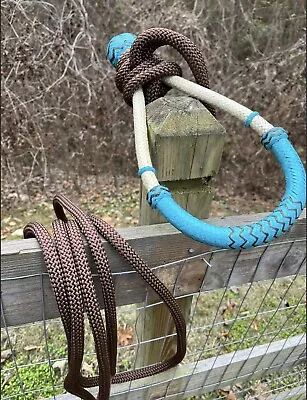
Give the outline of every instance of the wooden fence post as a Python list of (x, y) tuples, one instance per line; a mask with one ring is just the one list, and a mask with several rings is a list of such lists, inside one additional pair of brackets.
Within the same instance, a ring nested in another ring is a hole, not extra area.
[[(212, 200), (211, 179), (218, 171), (222, 154), (225, 135), (225, 130), (221, 125), (198, 100), (185, 96), (179, 97), (163, 97), (146, 106), (148, 132), (153, 165), (156, 169), (159, 182), (170, 189), (175, 200), (185, 209), (198, 218), (204, 218), (208, 217)], [(139, 340), (144, 341), (174, 333), (174, 325), (167, 308), (163, 305), (158, 305), (146, 309), (138, 315), (137, 330)], [(169, 358), (176, 350), (176, 340), (172, 337), (143, 344), (139, 347), (136, 363), (136, 367), (147, 365)], [(164, 218), (155, 210), (151, 209), (146, 201), (146, 194), (141, 183), (140, 198), (140, 212), (139, 221), (140, 225), (148, 225), (166, 222)], [(189, 320), (192, 296), (177, 300), (187, 321)]]

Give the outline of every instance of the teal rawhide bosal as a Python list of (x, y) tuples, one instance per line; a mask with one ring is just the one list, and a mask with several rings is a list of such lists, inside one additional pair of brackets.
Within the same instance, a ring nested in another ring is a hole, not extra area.
[[(147, 135), (145, 101), (141, 86), (136, 88), (133, 97), (133, 107), (136, 149), (140, 177), (147, 192), (147, 200), (150, 206), (158, 211), (175, 227), (181, 232), (195, 240), (215, 247), (235, 249), (239, 248), (244, 249), (266, 244), (288, 231), (301, 214), (306, 204), (306, 173), (299, 156), (290, 141), (286, 132), (283, 128), (273, 126), (256, 112), (208, 88), (182, 78), (178, 76), (169, 76), (165, 75), (162, 79), (163, 83), (184, 93), (227, 112), (242, 121), (245, 126), (253, 129), (260, 135), (262, 144), (266, 150), (271, 152), (279, 164), (285, 178), (285, 192), (277, 207), (266, 217), (255, 223), (247, 225), (223, 227), (210, 224), (200, 220), (191, 215), (175, 202), (168, 188), (159, 184), (151, 160)], [(142, 54), (149, 54), (162, 45), (169, 44), (181, 53), (180, 49), (185, 48), (185, 38), (187, 48), (199, 58), (199, 52), (195, 51), (190, 40), (182, 35), (164, 28), (152, 28), (137, 36), (131, 43), (133, 55), (138, 51)], [(114, 66), (114, 59), (118, 60), (127, 49), (126, 44), (120, 42), (126, 37), (119, 35), (110, 41), (108, 48), (109, 60)], [(141, 70), (141, 66), (137, 65), (138, 71)], [(188, 52), (184, 50), (184, 58)], [(125, 49), (121, 54), (121, 48)]]

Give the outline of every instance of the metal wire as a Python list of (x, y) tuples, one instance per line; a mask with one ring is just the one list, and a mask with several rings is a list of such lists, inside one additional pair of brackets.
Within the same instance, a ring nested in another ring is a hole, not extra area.
[[(241, 340), (238, 344), (237, 348), (236, 352), (240, 346), (244, 341), (252, 325), (255, 321), (262, 306), (266, 298), (270, 292), (270, 289), (273, 285), (276, 280), (276, 278), (280, 269), (283, 264), (283, 263), (290, 251), (292, 247), (294, 242), (293, 242), (284, 256), (284, 257), (277, 270), (275, 276), (270, 285), (269, 289), (268, 289), (263, 297), (255, 316), (250, 322)], [(239, 313), (241, 308), (248, 293), (252, 286), (253, 285), (251, 285), (245, 295), (241, 303), (240, 308), (238, 312)], [(257, 265), (258, 267), (260, 263), (263, 256), (268, 248), (269, 247), (266, 247), (258, 261)], [(239, 376), (246, 363), (247, 359), (242, 365), (238, 373)], [(230, 329), (229, 334), (231, 334), (231, 331), (235, 325), (236, 324), (233, 324)], [(255, 276), (257, 271), (257, 267), (255, 269), (255, 270), (252, 281), (253, 280)], [(230, 362), (231, 363), (234, 358), (236, 353), (235, 351)], [(225, 375), (229, 367), (224, 371), (224, 375)], [(251, 348), (250, 353), (251, 355), (253, 348), (252, 350)], [(221, 377), (222, 381), (223, 377)]]
[[(227, 366), (222, 373), (215, 378), (212, 374), (218, 362), (225, 353), (232, 352), (229, 360), (234, 361), (238, 353), (247, 347), (249, 355), (237, 369), (236, 380), (245, 382), (244, 387), (236, 392), (237, 396), (251, 391), (253, 379), (274, 373), (274, 389), (267, 387), (265, 394), (280, 393), (293, 387), (284, 383), (282, 369), (304, 361), (305, 349), (303, 345), (303, 334), (297, 345), (304, 349), (298, 354), (295, 346), (280, 363), (278, 355), (288, 343), (285, 339), (279, 353), (274, 354), (269, 363), (262, 367), (262, 361), (268, 354), (271, 345), (283, 338), (291, 338), (304, 332), (305, 316), (298, 318), (303, 312), (305, 292), (303, 285), (302, 269), (305, 264), (305, 258), (301, 260), (293, 277), (279, 278), (279, 273), (294, 247), (304, 242), (301, 238), (262, 246), (256, 265), (250, 278), (250, 282), (240, 287), (239, 292), (233, 294), (234, 301), (240, 301), (234, 312), (227, 316), (220, 314), (224, 304), (228, 301), (234, 274), (243, 252), (238, 251), (232, 266), (229, 271), (223, 288), (211, 290), (206, 289), (208, 275), (218, 266), (215, 256), (223, 250), (208, 251), (199, 255), (194, 255), (178, 261), (152, 268), (157, 273), (164, 271), (171, 267), (176, 273), (170, 290), (175, 294), (177, 299), (193, 296), (193, 300), (187, 332), (189, 346), (185, 364), (193, 366), (185, 372), (180, 366), (158, 380), (153, 380), (141, 389), (130, 383), (121, 389), (122, 397), (130, 400), (132, 393), (146, 393), (147, 397), (153, 394), (163, 384), (164, 392), (160, 399), (183, 398), (199, 393), (215, 390), (233, 384), (233, 378), (229, 378), (232, 362)], [(2, 374), (14, 374), (19, 381), (20, 389), (19, 398), (26, 399), (30, 396), (37, 396), (48, 388), (52, 393), (52, 399), (57, 399), (56, 391), (62, 386), (53, 381), (53, 362), (66, 359), (49, 350), (53, 341), (52, 334), (59, 329), (60, 320), (46, 321), (45, 309), (46, 297), (44, 282), (47, 274), (41, 274), (36, 277), (40, 280), (41, 300), (37, 306), (41, 308), (42, 322), (16, 328), (6, 326), (6, 294), (2, 292), (1, 309), (3, 328), (7, 337), (7, 346), (13, 351), (15, 346), (11, 335), (34, 326), (42, 330), (45, 343), (45, 358), (31, 362), (22, 362), (12, 353), (12, 366), (3, 365)], [(19, 372), (21, 368), (27, 368), (44, 364), (49, 365), (49, 387), (33, 390), (25, 390)], [(161, 340), (161, 350), (163, 342), (175, 336), (175, 334), (169, 334), (147, 340), (134, 336), (134, 341), (124, 346), (118, 345), (119, 359), (126, 359), (126, 364), (120, 363), (120, 367), (127, 370), (134, 365), (139, 353), (139, 346)], [(261, 261), (271, 247), (283, 245), (287, 247), (272, 279), (266, 282), (258, 282), (257, 274)], [(180, 294), (180, 279), (190, 261), (206, 259), (198, 290), (191, 293)], [(146, 290), (145, 302), (132, 308), (118, 307), (118, 314), (122, 321), (128, 321), (129, 326), (135, 326), (140, 312), (161, 304), (160, 300), (152, 303), (149, 290)], [(205, 379), (198, 382), (198, 388), (189, 386), (199, 363), (208, 358), (212, 361)], [(267, 346), (259, 359), (256, 360), (252, 371), (246, 372), (246, 364), (254, 349), (263, 343)], [(303, 384), (302, 380), (298, 381), (304, 369), (300, 368), (286, 373), (293, 381), (295, 386)], [(178, 372), (185, 382), (176, 395), (171, 391)], [(259, 292), (260, 287), (263, 293), (248, 314), (244, 313), (254, 295)], [(238, 324), (245, 328), (240, 337), (231, 337)], [(285, 301), (295, 289), (295, 303), (285, 305)], [(253, 322), (262, 319), (261, 329), (257, 331), (251, 329)], [(95, 353), (91, 343), (86, 350), (86, 357), (93, 357)], [(211, 307), (204, 322), (202, 315), (208, 301)], [(224, 340), (219, 336), (225, 328), (230, 336)], [(126, 276), (130, 271), (113, 273), (113, 277)], [(1, 396), (4, 400), (13, 399), (12, 395)], [(217, 393), (213, 392), (211, 398), (218, 398)], [(24, 281), (30, 277), (24, 276), (20, 278)], [(276, 328), (276, 317), (279, 322)], [(203, 337), (200, 344), (199, 338)]]
[[(290, 289), (297, 278), (299, 272), (303, 264), (303, 261), (298, 268), (297, 273), (286, 290), (283, 296), (284, 299), (286, 295), (287, 295)], [(293, 307), (290, 316), (288, 317), (288, 321), (290, 318), (301, 304), (301, 301), (306, 294), (304, 293), (303, 293), (296, 306)], [(285, 320), (285, 321), (280, 327), (279, 331), (274, 333), (276, 334), (272, 337), (270, 343), (268, 344), (271, 344), (278, 334), (279, 333), (281, 332), (286, 324), (287, 320)], [(276, 314), (279, 308), (280, 307), (278, 306), (276, 310), (274, 312), (267, 324), (267, 326), (268, 326)], [(259, 359), (259, 361), (256, 368), (258, 368), (259, 365), (261, 361)], [(271, 365), (272, 365), (276, 358), (276, 357), (272, 360)], [(280, 300), (279, 306), (282, 303), (282, 300)], [(299, 325), (298, 323), (296, 327)], [(290, 336), (291, 335), (287, 336), (290, 337)]]
[(13, 349), (13, 347), (9, 333), (8, 326), (7, 328), (6, 320), (4, 312), (3, 302), (2, 301), (2, 296), (1, 299), (1, 316), (3, 321), (4, 327), (7, 337), (10, 349), (12, 353), (13, 362), (14, 364), (14, 368), (16, 372), (17, 377), (19, 382), (21, 391), (20, 394), (23, 395), (25, 394), (22, 381), (20, 377), (19, 371), (15, 355)]

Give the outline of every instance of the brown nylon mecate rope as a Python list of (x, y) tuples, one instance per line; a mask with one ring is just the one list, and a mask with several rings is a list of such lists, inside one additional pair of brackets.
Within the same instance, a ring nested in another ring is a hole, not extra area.
[[(58, 219), (53, 222), (53, 237), (40, 223), (30, 223), (24, 229), (24, 238), (31, 238), (36, 237), (42, 249), (45, 262), (55, 296), (68, 343), (68, 373), (63, 384), (67, 391), (85, 400), (95, 400), (94, 396), (84, 388), (99, 386), (98, 400), (109, 399), (111, 383), (120, 383), (150, 376), (165, 371), (181, 362), (186, 352), (186, 325), (180, 309), (175, 299), (169, 291), (131, 247), (114, 229), (104, 221), (94, 216), (86, 214), (63, 195), (54, 197), (53, 205), (55, 213)], [(116, 250), (147, 283), (157, 294), (169, 309), (175, 324), (177, 335), (177, 353), (167, 360), (135, 370), (116, 374), (117, 338), (117, 325), (116, 316), (115, 293), (111, 272), (100, 235), (112, 245)], [(82, 377), (81, 371), (84, 349), (84, 312), (87, 315), (94, 339), (99, 375), (94, 377)], [(103, 296), (105, 314), (106, 328), (104, 325), (92, 278), (85, 247), (86, 242), (96, 266)], [(69, 220), (65, 214), (65, 208), (73, 218)]]

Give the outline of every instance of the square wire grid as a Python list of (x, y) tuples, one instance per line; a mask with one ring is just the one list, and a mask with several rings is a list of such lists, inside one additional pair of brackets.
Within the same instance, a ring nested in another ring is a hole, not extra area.
[[(165, 399), (198, 399), (228, 399), (232, 393), (235, 399), (251, 399), (256, 395), (262, 399), (270, 399), (273, 395), (289, 390), (299, 390), (305, 382), (304, 374), (305, 346), (306, 317), (305, 256), (298, 265), (294, 275), (287, 277), (280, 277), (282, 269), (296, 247), (304, 245), (304, 240), (295, 240), (262, 246), (260, 256), (248, 280), (251, 283), (235, 286), (238, 267), (246, 255), (246, 251), (237, 251), (225, 282), (221, 287), (215, 289), (205, 288), (212, 280), (210, 276), (218, 266), (219, 258), (225, 250), (216, 250), (165, 265), (158, 266), (152, 269), (158, 276), (167, 270), (177, 275), (169, 287), (177, 299), (192, 297), (190, 319), (187, 323), (187, 335), (188, 347), (186, 356), (182, 364), (173, 369), (163, 380), (153, 377), (146, 389), (146, 398), (159, 393), (158, 386), (163, 388), (163, 395), (154, 398)], [(1, 301), (2, 331), (1, 392), (3, 400), (55, 398), (59, 394), (63, 393), (63, 380), (66, 370), (66, 340), (60, 319), (45, 321), (45, 298), (44, 283), (48, 276), (43, 274), (37, 277), (40, 282), (41, 301), (38, 305), (41, 309), (42, 322), (18, 327), (7, 327), (5, 314), (6, 298), (3, 292)], [(158, 341), (161, 345), (161, 356), (164, 342), (171, 339), (175, 340), (176, 333), (169, 333), (169, 323), (165, 324), (164, 334), (159, 337), (144, 341), (137, 339), (141, 329), (139, 321), (145, 324), (146, 318), (141, 316), (150, 308), (159, 306), (161, 302), (153, 302), (151, 289), (147, 289), (145, 303), (118, 307), (119, 344), (118, 349), (118, 371), (134, 369), (139, 353), (140, 346)], [(259, 273), (263, 260), (274, 246), (287, 246), (271, 279), (261, 282)], [(187, 293), (183, 290), (181, 277), (194, 262), (203, 264), (203, 272), (198, 290), (192, 293)], [(84, 373), (89, 375), (98, 374), (94, 346), (87, 320), (86, 322)], [(280, 352), (276, 354), (264, 368), (263, 363), (271, 345), (284, 339)], [(197, 384), (192, 383), (203, 360), (211, 360), (210, 369), (197, 380)], [(278, 358), (291, 338), (297, 338), (296, 346), (279, 363)], [(229, 378), (237, 356), (247, 349), (247, 354), (236, 371), (236, 379)], [(248, 366), (249, 360), (257, 349), (263, 344), (267, 345), (266, 349), (253, 365), (252, 370)], [(144, 388), (138, 388), (131, 381), (120, 394), (126, 394), (126, 398)], [(221, 372), (217, 373), (219, 364), (223, 355), (228, 355), (228, 364)], [(178, 371), (183, 381), (179, 391), (174, 392)], [(189, 366), (186, 373), (181, 373), (180, 368)], [(207, 393), (202, 397), (192, 397), (202, 393)], [(137, 274), (132, 271), (120, 275)], [(115, 285), (119, 273), (114, 274)]]

